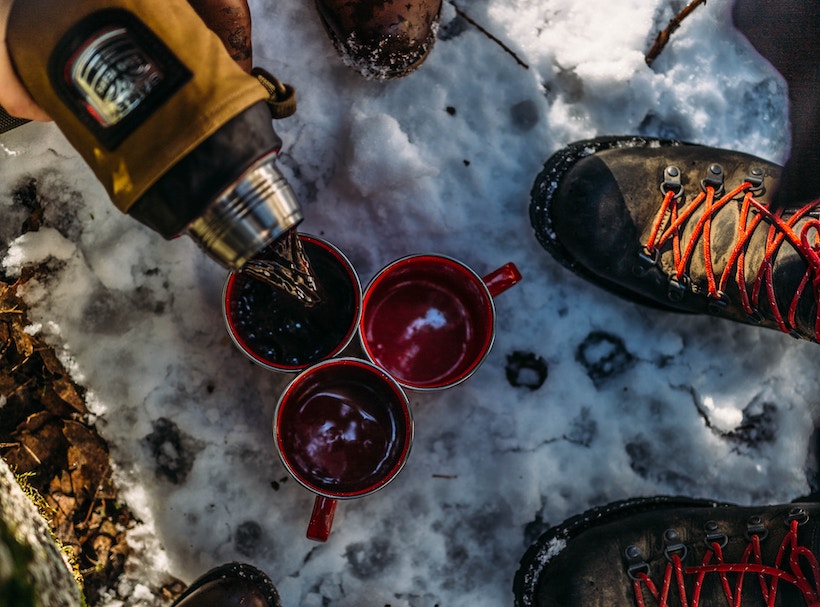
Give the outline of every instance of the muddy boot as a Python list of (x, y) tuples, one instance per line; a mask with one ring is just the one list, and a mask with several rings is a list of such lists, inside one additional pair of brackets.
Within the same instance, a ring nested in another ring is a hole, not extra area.
[(173, 603), (172, 607), (281, 607), (281, 603), (276, 589), (266, 574), (251, 566), (239, 563), (231, 563), (213, 569), (194, 581), (188, 589)]
[(820, 330), (817, 304), (820, 287), (820, 239), (818, 235), (820, 201), (768, 209), (782, 171), (780, 166), (746, 154), (672, 141), (635, 137), (601, 138), (577, 143), (553, 154), (536, 180), (531, 193), (530, 218), (539, 241), (557, 260), (577, 274), (626, 299), (665, 310), (705, 314), (780, 330), (806, 340), (817, 341)]
[(787, 607), (820, 605), (820, 569), (817, 558), (820, 551), (820, 503), (800, 503), (761, 507), (741, 507), (685, 498), (655, 497), (619, 502), (589, 511), (545, 532), (526, 552), (514, 580), (515, 607), (627, 607), (664, 605), (670, 607)]
[(327, 32), (344, 63), (369, 79), (383, 80), (403, 76), (415, 70), (426, 58), (436, 39), (438, 31), (442, 0), (411, 0), (407, 2), (394, 2), (390, 0), (316, 0), (317, 9)]

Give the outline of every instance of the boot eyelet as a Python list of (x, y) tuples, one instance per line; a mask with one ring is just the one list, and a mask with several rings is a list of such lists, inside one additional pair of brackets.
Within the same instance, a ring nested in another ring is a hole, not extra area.
[(627, 573), (630, 578), (634, 581), (639, 581), (642, 579), (637, 574), (643, 574), (648, 576), (649, 572), (649, 567), (648, 563), (643, 562), (630, 565), (627, 569)]
[(644, 277), (653, 267), (657, 267), (659, 263), (659, 251), (656, 249), (650, 252), (647, 246), (643, 246), (637, 254), (637, 260), (633, 266), (632, 270), (634, 275), (638, 277)]
[(688, 549), (681, 539), (677, 531), (673, 529), (667, 529), (664, 535), (664, 541), (666, 545), (664, 549), (664, 554), (667, 560), (671, 562), (673, 555), (678, 555), (681, 561), (686, 559), (688, 553)]
[(669, 191), (674, 192), (673, 199), (680, 199), (683, 194), (683, 188), (680, 177), (681, 173), (680, 169), (678, 167), (669, 165), (664, 170), (664, 180), (660, 186), (661, 193), (665, 196)]
[(764, 195), (766, 190), (763, 185), (764, 181), (764, 171), (758, 167), (753, 167), (745, 178), (745, 181), (750, 184), (749, 191), (759, 196)]
[(749, 518), (747, 524), (746, 535), (750, 538), (756, 535), (761, 540), (765, 539), (768, 535), (768, 531), (762, 521), (761, 516), (754, 515)]
[(799, 526), (804, 524), (808, 522), (809, 516), (805, 509), (799, 507), (795, 507), (791, 509), (787, 518), (787, 523), (793, 521), (797, 521)]
[(624, 554), (627, 561), (627, 575), (634, 581), (640, 581), (639, 573), (645, 576), (648, 576), (650, 569), (648, 563), (646, 563), (639, 548), (634, 545), (630, 545), (625, 550)]
[(718, 525), (715, 521), (709, 520), (704, 525), (704, 530), (706, 535), (704, 539), (704, 542), (708, 548), (713, 549), (715, 542), (722, 548), (728, 544), (728, 537), (725, 533), (721, 532)]
[(707, 177), (701, 181), (701, 187), (705, 193), (710, 187), (714, 189), (716, 195), (722, 195), (724, 191), (724, 171), (721, 165), (714, 163), (708, 168)]
[(709, 296), (708, 309), (710, 313), (718, 315), (724, 312), (730, 303), (730, 299), (726, 293), (722, 291), (718, 291), (717, 296)]
[(688, 275), (682, 275), (681, 277), (671, 276), (668, 281), (667, 294), (670, 301), (676, 302), (680, 302), (683, 298), (690, 286), (690, 281)]

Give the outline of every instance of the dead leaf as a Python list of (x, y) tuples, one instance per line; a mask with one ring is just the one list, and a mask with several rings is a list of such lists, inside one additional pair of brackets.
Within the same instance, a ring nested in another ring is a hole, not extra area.
[(18, 353), (24, 360), (29, 358), (34, 351), (35, 347), (34, 340), (32, 336), (24, 331), (19, 322), (14, 322), (12, 328), (12, 338)]
[(53, 386), (55, 393), (66, 403), (79, 413), (84, 414), (88, 413), (84, 400), (81, 397), (72, 382), (64, 378), (60, 378), (54, 381)]

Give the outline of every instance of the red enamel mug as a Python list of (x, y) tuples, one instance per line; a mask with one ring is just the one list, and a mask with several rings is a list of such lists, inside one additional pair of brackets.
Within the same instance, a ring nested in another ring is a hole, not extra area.
[(364, 293), (359, 328), (359, 338), (366, 357), (375, 364), (384, 369), (403, 386), (415, 390), (439, 390), (457, 385), (472, 375), (486, 358), (494, 342), (496, 313), (493, 298), (521, 281), (521, 274), (513, 263), (506, 264), (482, 278), (462, 262), (444, 255), (423, 254), (404, 257), (386, 266), (372, 279)]
[[(356, 333), (360, 312), (362, 294), (359, 277), (348, 258), (335, 246), (323, 239), (307, 234), (298, 234), (299, 239), (322, 291), (322, 298), (317, 305), (308, 306), (276, 287), (266, 284), (243, 272), (233, 272), (228, 276), (223, 292), (223, 315), (229, 335), (238, 349), (254, 362), (268, 369), (283, 372), (299, 372), (317, 362), (339, 355), (352, 340)], [(270, 246), (257, 257), (264, 260), (277, 252)]]
[(405, 465), (413, 442), (414, 426), (407, 396), (401, 387), (388, 373), (368, 361), (352, 358), (338, 358), (319, 363), (307, 369), (294, 378), (281, 395), (274, 414), (273, 431), (276, 447), (282, 462), (291, 476), (304, 487), (316, 494), (307, 533), (309, 539), (322, 542), (328, 539), (338, 501), (364, 497), (381, 489), (394, 479)]

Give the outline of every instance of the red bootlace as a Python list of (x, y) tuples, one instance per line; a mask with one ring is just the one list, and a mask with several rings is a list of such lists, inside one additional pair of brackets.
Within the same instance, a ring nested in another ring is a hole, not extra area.
[[(725, 300), (725, 288), (732, 277), (739, 289), (742, 308), (752, 318), (761, 318), (759, 307), (762, 290), (777, 325), (785, 333), (795, 333), (795, 318), (799, 301), (810, 280), (816, 302), (820, 302), (820, 220), (812, 218), (805, 222), (799, 232), (795, 231), (796, 224), (820, 204), (820, 199), (804, 205), (785, 220), (782, 209), (773, 212), (754, 198), (755, 183), (746, 181), (718, 198), (718, 192), (714, 186), (705, 184), (702, 190), (684, 210), (682, 190), (666, 189), (663, 200), (644, 249), (649, 257), (655, 256), (664, 245), (671, 242), (675, 274), (670, 280), (677, 281), (686, 277), (699, 240), (703, 242), (702, 251), (708, 289), (707, 296), (717, 303)], [(807, 268), (786, 311), (781, 310), (776, 299), (772, 273), (775, 258), (783, 242), (788, 242), (807, 261)], [(712, 222), (717, 213), (732, 201), (741, 198), (735, 243), (726, 265), (717, 278), (711, 253), (711, 236)], [(753, 234), (762, 221), (769, 223), (764, 255), (753, 279), (747, 282), (746, 249)], [(682, 250), (682, 231), (685, 224), (701, 205), (705, 210), (697, 222), (688, 241)], [(815, 340), (820, 342), (820, 305), (818, 305), (815, 320)]]
[[(670, 607), (669, 600), (672, 588), (676, 588), (681, 607), (699, 607), (701, 593), (706, 575), (713, 573), (718, 575), (728, 607), (742, 607), (744, 579), (746, 575), (758, 576), (760, 593), (768, 607), (774, 607), (780, 582), (787, 583), (799, 589), (807, 607), (820, 607), (820, 570), (816, 556), (807, 548), (799, 545), (797, 539), (798, 520), (790, 520), (788, 532), (782, 541), (773, 564), (767, 565), (763, 563), (760, 545), (761, 538), (759, 534), (750, 534), (750, 542), (738, 563), (725, 562), (721, 542), (711, 541), (700, 566), (683, 568), (681, 555), (669, 552), (662, 585), (660, 590), (644, 570), (632, 574), (635, 599), (638, 607), (646, 607), (643, 588), (647, 589), (660, 607)], [(694, 589), (690, 600), (685, 585), (685, 575), (696, 575)], [(734, 586), (730, 581), (730, 574), (736, 574)]]

